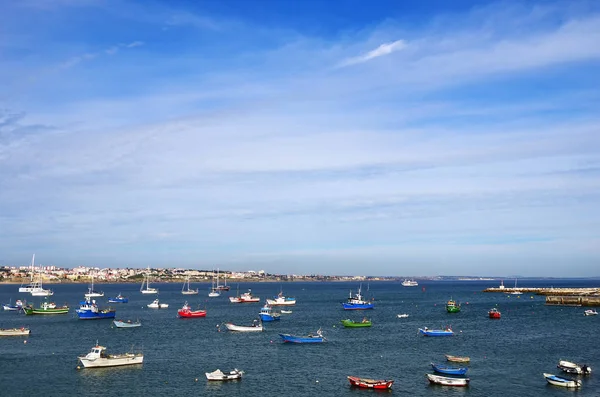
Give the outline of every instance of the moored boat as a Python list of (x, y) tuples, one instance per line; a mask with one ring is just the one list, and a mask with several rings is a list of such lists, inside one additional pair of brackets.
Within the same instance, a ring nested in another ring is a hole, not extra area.
[(488, 311), (488, 315), (490, 319), (499, 319), (501, 318), (501, 314), (500, 311), (495, 308), (493, 308)]
[(91, 276), (91, 284), (89, 288), (88, 286), (88, 292), (84, 294), (84, 297), (88, 298), (95, 297), (102, 297), (104, 296), (104, 292), (102, 291), (99, 292), (94, 289), (94, 278), (95, 277)]
[(350, 291), (347, 301), (342, 303), (344, 310), (361, 310), (372, 309), (374, 308), (374, 304), (372, 300), (370, 301), (365, 300), (361, 294), (361, 287), (360, 287), (355, 295), (352, 295), (352, 291)]
[(101, 309), (97, 305), (95, 300), (89, 299), (91, 298), (87, 296), (85, 300), (80, 302), (80, 308), (75, 310), (79, 319), (83, 320), (104, 319), (114, 319), (116, 314), (115, 310), (111, 308)]
[(17, 300), (14, 305), (13, 305), (10, 300), (9, 303), (3, 304), (3, 310), (6, 311), (18, 311), (22, 310), (23, 306), (23, 302), (21, 300)]
[(372, 321), (364, 317), (362, 321), (356, 322), (350, 319), (341, 320), (342, 324), (346, 327), (352, 328), (365, 327), (371, 327), (372, 325)]
[(178, 310), (178, 316), (181, 318), (189, 318), (206, 317), (207, 312), (205, 311), (207, 310), (192, 310), (190, 306), (189, 307), (188, 302), (185, 302), (182, 308)]
[(593, 369), (587, 365), (583, 364), (579, 364), (563, 360), (560, 360), (557, 367), (565, 372), (575, 374), (580, 374), (587, 375), (591, 373)]
[(589, 310), (585, 310), (584, 313), (585, 316), (589, 316), (598, 315), (598, 312), (597, 311), (592, 309), (587, 309)]
[(394, 382), (394, 380), (382, 380), (362, 378), (351, 376), (346, 377), (349, 381), (351, 386), (362, 388), (379, 389), (391, 389)]
[(150, 270), (148, 266), (148, 272), (144, 276), (144, 278), (142, 284), (140, 288), (140, 292), (143, 294), (156, 294), (160, 291), (156, 288), (154, 288), (150, 287)]
[(290, 314), (294, 312), (291, 310), (281, 310), (280, 313), (283, 314)]
[(195, 295), (199, 294), (199, 289), (191, 289), (190, 286), (190, 277), (188, 276), (185, 281), (183, 285), (181, 293), (184, 295)]
[(142, 323), (138, 320), (134, 322), (135, 321), (127, 320), (128, 321), (120, 320), (113, 320), (113, 324), (118, 328), (131, 328), (140, 327)]
[(260, 301), (260, 297), (252, 295), (251, 289), (248, 289), (248, 291), (240, 295), (238, 294), (237, 296), (233, 297), (229, 297), (230, 302), (233, 303), (247, 303), (258, 302)]
[(460, 312), (461, 308), (460, 304), (459, 304), (455, 301), (451, 299), (446, 303), (446, 309), (448, 313), (456, 313)]
[(429, 329), (426, 327), (422, 328), (419, 328), (419, 332), (423, 335), (426, 336), (435, 336), (433, 337), (442, 336), (452, 336), (453, 332), (451, 328), (449, 326), (445, 329), (437, 329), (439, 330), (433, 329)]
[(280, 321), (280, 313), (277, 312), (273, 310), (273, 308), (269, 305), (267, 304), (261, 308), (259, 315), (260, 319), (264, 322)]
[(205, 373), (206, 378), (210, 381), (223, 381), (236, 380), (241, 379), (244, 372), (240, 370), (236, 369), (225, 373), (218, 369), (209, 373)]
[(85, 368), (102, 367), (109, 367), (131, 365), (143, 363), (143, 354), (126, 353), (122, 354), (112, 355), (106, 354), (106, 347), (97, 345), (95, 345), (87, 355), (78, 357), (79, 360)]
[(441, 364), (439, 364), (431, 363), (431, 366), (435, 372), (441, 373), (449, 375), (465, 375), (468, 370), (468, 368), (464, 367), (451, 367)]
[(256, 320), (255, 319), (251, 326), (242, 326), (236, 325), (232, 323), (225, 323), (225, 327), (230, 331), (241, 332), (261, 332), (263, 331), (263, 327), (261, 323), (260, 323)]
[(30, 315), (43, 314), (41, 315), (60, 314), (66, 314), (69, 310), (69, 306), (56, 307), (56, 305), (52, 303), (44, 301), (39, 308), (35, 308), (31, 305), (25, 306), (23, 308), (25, 314)]
[(0, 330), (0, 336), (25, 336), (30, 334), (30, 329), (25, 327), (24, 327), (19, 328), (1, 329)]
[(128, 298), (121, 295), (121, 293), (119, 293), (116, 297), (112, 297), (108, 299), (108, 302), (111, 303), (128, 303)]
[(280, 291), (278, 295), (272, 299), (266, 299), (266, 303), (271, 306), (294, 305), (296, 304), (296, 299), (291, 297), (286, 297), (284, 296), (282, 291)]
[(560, 377), (552, 374), (546, 373), (542, 373), (547, 382), (553, 385), (558, 386), (569, 388), (577, 388), (581, 387), (581, 381), (573, 379)]
[(418, 282), (414, 280), (404, 279), (401, 284), (406, 287), (411, 287), (418, 286)]
[(449, 354), (445, 355), (447, 361), (463, 363), (469, 363), (470, 361), (470, 357), (462, 356), (447, 355)]
[(426, 374), (427, 377), (430, 383), (442, 385), (447, 386), (462, 387), (467, 387), (471, 379), (467, 378), (460, 378), (448, 377), (431, 374)]
[(409, 314), (398, 314), (397, 317), (400, 318), (408, 318), (409, 316)]
[(160, 309), (169, 307), (169, 304), (160, 302), (159, 299), (155, 299), (153, 302), (147, 305), (148, 308)]
[(323, 335), (321, 329), (318, 329), (315, 335), (311, 333), (305, 336), (300, 336), (288, 334), (278, 334), (282, 339), (284, 343), (321, 343), (326, 341)]

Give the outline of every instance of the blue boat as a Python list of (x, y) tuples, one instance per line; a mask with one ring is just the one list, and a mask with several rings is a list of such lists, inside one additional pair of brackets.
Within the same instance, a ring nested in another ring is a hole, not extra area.
[(128, 298), (122, 296), (120, 292), (119, 295), (115, 297), (111, 298), (108, 299), (108, 302), (111, 303), (128, 303)]
[(325, 339), (322, 333), (321, 328), (314, 334), (309, 334), (305, 336), (299, 336), (288, 334), (278, 334), (282, 339), (284, 343), (321, 343), (325, 341)]
[(442, 330), (431, 330), (426, 327), (425, 328), (421, 328), (420, 327), (419, 332), (425, 336), (435, 336), (433, 337), (440, 336), (451, 336), (453, 335), (453, 331), (448, 327), (446, 329)]
[(265, 305), (261, 310), (259, 314), (260, 317), (263, 322), (267, 322), (278, 321), (280, 320), (280, 313), (273, 311), (272, 307), (268, 305)]
[(434, 371), (440, 373), (452, 375), (465, 375), (469, 368), (465, 367), (450, 367), (445, 365), (439, 364), (431, 363), (431, 365)]
[(96, 304), (96, 300), (91, 300), (88, 296), (84, 301), (80, 301), (80, 308), (76, 310), (78, 317), (83, 320), (104, 319), (115, 319), (116, 310), (110, 308), (106, 309), (100, 309)]
[(351, 290), (347, 302), (342, 303), (344, 310), (359, 310), (374, 309), (374, 304), (372, 300), (368, 301), (364, 300), (361, 294), (361, 287), (359, 287), (358, 292), (353, 296)]

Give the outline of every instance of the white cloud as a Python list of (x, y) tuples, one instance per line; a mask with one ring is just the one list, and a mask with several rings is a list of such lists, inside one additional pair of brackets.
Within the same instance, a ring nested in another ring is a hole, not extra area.
[(347, 59), (341, 62), (339, 66), (348, 66), (352, 65), (366, 62), (378, 57), (384, 56), (392, 53), (406, 48), (408, 46), (404, 40), (397, 40), (392, 42), (382, 44), (375, 49), (364, 54), (359, 56)]

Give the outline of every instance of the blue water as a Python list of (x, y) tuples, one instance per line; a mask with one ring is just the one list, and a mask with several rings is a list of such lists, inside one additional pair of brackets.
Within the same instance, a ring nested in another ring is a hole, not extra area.
[[(285, 295), (297, 297), (297, 304), (278, 322), (266, 324), (266, 332), (253, 334), (220, 332), (217, 325), (229, 321), (243, 326), (258, 317), (261, 304), (231, 304), (227, 297), (236, 294), (236, 284), (219, 298), (207, 298), (208, 284), (198, 284), (202, 295), (182, 296), (180, 284), (152, 284), (160, 289), (159, 299), (171, 305), (168, 309), (158, 310), (145, 308), (156, 296), (140, 294), (138, 284), (102, 284), (95, 286), (106, 294), (99, 302), (121, 293), (130, 299), (128, 304), (111, 304), (117, 308), (117, 319), (141, 319), (142, 328), (114, 329), (110, 320), (84, 321), (77, 319), (74, 310), (88, 287), (83, 284), (56, 284), (53, 299), (57, 304), (68, 303), (72, 308), (68, 315), (27, 316), (10, 312), (0, 312), (0, 328), (27, 326), (33, 331), (29, 337), (0, 337), (0, 396), (42, 395), (47, 396), (135, 396), (162, 395), (259, 396), (369, 395), (372, 391), (350, 389), (346, 376), (351, 375), (396, 380), (392, 393), (416, 396), (563, 396), (573, 391), (547, 385), (541, 372), (561, 374), (555, 366), (560, 359), (590, 364), (594, 372), (583, 380), (579, 396), (600, 396), (600, 356), (597, 343), (600, 316), (584, 317), (584, 308), (545, 306), (544, 297), (525, 294), (519, 296), (480, 292), (485, 288), (498, 285), (496, 281), (474, 282), (430, 282), (408, 288), (392, 282), (370, 282), (368, 295), (376, 299), (376, 310), (354, 312), (342, 310), (341, 303), (359, 283), (240, 283), (240, 293), (249, 288), (262, 299), (275, 295), (282, 288)], [(445, 363), (444, 353), (471, 357), (468, 374), (472, 384), (466, 389), (429, 385), (425, 377), (431, 362)], [(86, 354), (97, 341), (115, 353), (142, 349), (145, 355), (143, 366), (100, 369), (78, 369), (77, 356)], [(278, 333), (304, 334), (316, 331), (321, 326), (329, 342), (323, 344), (291, 345), (281, 343)], [(246, 372), (243, 381), (228, 383), (207, 383), (204, 373), (218, 369), (225, 370), (239, 368)], [(176, 313), (187, 298), (192, 306), (208, 309), (207, 318), (178, 320)], [(456, 334), (445, 338), (429, 338), (417, 335), (420, 327), (436, 328), (451, 324)], [(18, 285), (0, 285), (0, 301), (27, 299), (39, 303), (40, 299), (17, 293)], [(340, 326), (343, 318), (361, 319), (366, 315), (373, 320), (373, 328), (347, 329)], [(553, 281), (554, 286), (598, 287), (598, 282), (587, 280)], [(445, 303), (450, 297), (462, 303), (462, 312), (455, 314), (446, 314)], [(488, 320), (487, 311), (496, 305), (503, 314), (500, 320)], [(519, 281), (523, 287), (549, 286), (550, 281)], [(398, 313), (408, 313), (410, 318), (398, 319)]]

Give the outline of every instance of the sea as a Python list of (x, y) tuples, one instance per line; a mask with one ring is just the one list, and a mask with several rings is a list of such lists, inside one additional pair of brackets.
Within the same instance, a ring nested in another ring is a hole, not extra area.
[[(499, 281), (419, 281), (419, 287), (404, 287), (398, 282), (327, 282), (235, 283), (218, 298), (208, 298), (209, 284), (192, 282), (191, 288), (200, 288), (200, 295), (181, 295), (181, 283), (152, 283), (160, 292), (157, 298), (170, 305), (168, 309), (150, 309), (146, 306), (157, 296), (140, 294), (140, 284), (95, 284), (96, 290), (104, 290), (105, 298), (97, 298), (98, 305), (115, 307), (117, 319), (141, 320), (141, 328), (126, 329), (114, 328), (111, 320), (78, 321), (75, 311), (88, 287), (84, 284), (48, 284), (56, 293), (50, 299), (58, 304), (67, 304), (72, 308), (68, 314), (45, 316), (0, 312), (0, 328), (29, 327), (32, 335), (25, 337), (0, 337), (0, 396), (192, 396), (362, 396), (386, 394), (417, 396), (566, 396), (575, 391), (547, 384), (542, 372), (568, 376), (556, 368), (560, 359), (591, 365), (592, 375), (579, 378), (584, 382), (577, 396), (600, 396), (600, 355), (599, 344), (600, 316), (584, 316), (584, 307), (545, 306), (545, 297), (530, 294), (514, 295), (481, 292), (486, 288), (499, 286)], [(279, 293), (298, 299), (290, 314), (282, 314), (281, 321), (266, 323), (263, 333), (229, 333), (222, 324), (228, 322), (247, 326), (258, 316), (262, 303), (234, 304), (227, 298), (250, 289), (263, 300)], [(467, 388), (456, 388), (429, 384), (425, 375), (432, 372), (431, 363), (462, 365), (445, 361), (445, 354), (471, 357), (467, 374), (471, 381)], [(144, 352), (144, 365), (99, 369), (84, 369), (76, 358), (87, 353), (97, 343), (107, 347), (109, 353)], [(599, 287), (600, 280), (520, 280), (519, 287)], [(382, 392), (352, 388), (347, 379), (348, 375), (395, 381), (392, 390)], [(361, 286), (364, 297), (375, 299), (375, 310), (344, 311), (341, 304)], [(320, 344), (283, 344), (279, 333), (303, 335), (323, 329), (327, 342)], [(18, 285), (1, 284), (0, 303), (24, 299), (37, 305), (44, 299), (17, 292)], [(208, 382), (204, 374), (219, 369), (227, 371), (236, 368), (245, 371), (242, 381)], [(187, 300), (193, 308), (207, 309), (206, 318), (178, 319), (177, 311)], [(456, 334), (451, 337), (425, 337), (418, 334), (419, 327), (440, 328), (450, 325)], [(365, 316), (373, 321), (372, 328), (342, 328), (340, 320), (348, 319), (360, 320)], [(461, 313), (446, 313), (445, 304), (451, 298), (462, 305)], [(120, 293), (129, 298), (129, 303), (108, 305), (107, 299)], [(487, 312), (495, 306), (502, 312), (501, 320), (489, 320)], [(398, 318), (397, 314), (408, 314), (409, 318)]]

